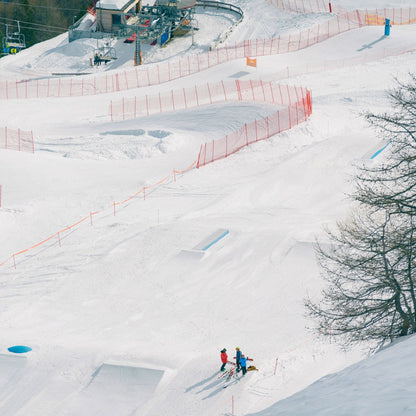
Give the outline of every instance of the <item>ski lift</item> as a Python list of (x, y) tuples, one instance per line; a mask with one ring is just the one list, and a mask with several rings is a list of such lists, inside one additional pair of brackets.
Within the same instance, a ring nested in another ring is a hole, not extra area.
[(99, 47), (96, 48), (94, 52), (94, 57), (92, 62), (96, 65), (101, 65), (101, 62), (102, 63), (106, 64), (112, 60), (118, 59), (117, 58), (116, 51), (114, 47), (111, 46), (111, 42), (107, 42), (106, 41), (105, 46)]
[(20, 33), (20, 23), (18, 20), (17, 23), (18, 31), (10, 34), (7, 23), (6, 26), (6, 34), (3, 40), (3, 52), (6, 54), (15, 54), (26, 47), (25, 38), (24, 34)]

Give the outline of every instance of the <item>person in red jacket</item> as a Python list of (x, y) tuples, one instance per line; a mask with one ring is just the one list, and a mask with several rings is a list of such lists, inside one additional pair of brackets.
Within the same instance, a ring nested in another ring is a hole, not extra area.
[(227, 362), (228, 362), (228, 358), (225, 347), (222, 351), (221, 349), (221, 359), (222, 365), (220, 371), (225, 371), (225, 367)]

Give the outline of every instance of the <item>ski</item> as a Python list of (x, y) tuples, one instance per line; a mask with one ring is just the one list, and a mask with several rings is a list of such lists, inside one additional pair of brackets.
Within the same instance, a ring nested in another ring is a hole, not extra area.
[(230, 386), (235, 384), (239, 381), (241, 380), (242, 376), (233, 375), (231, 379), (230, 377), (230, 380), (226, 380), (224, 385), (223, 386), (224, 389)]
[(233, 367), (220, 373), (221, 374), (217, 377), (220, 379), (225, 377), (229, 375), (230, 373), (230, 372), (234, 371), (236, 367), (236, 363), (231, 362), (227, 362), (227, 363), (232, 365)]

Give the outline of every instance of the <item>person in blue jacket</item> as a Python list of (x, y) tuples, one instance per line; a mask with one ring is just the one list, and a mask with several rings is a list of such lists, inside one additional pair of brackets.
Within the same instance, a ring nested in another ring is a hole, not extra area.
[(241, 356), (240, 363), (243, 377), (246, 374), (247, 370), (247, 360), (244, 354), (242, 354)]
[(238, 348), (240, 347), (236, 347), (236, 368), (237, 372), (241, 371), (241, 363), (240, 365), (241, 356), (242, 354), (240, 349)]

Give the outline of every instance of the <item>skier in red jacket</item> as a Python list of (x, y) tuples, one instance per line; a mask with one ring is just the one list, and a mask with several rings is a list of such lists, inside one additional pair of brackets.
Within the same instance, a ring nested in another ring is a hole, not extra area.
[(221, 358), (222, 364), (220, 372), (221, 371), (225, 371), (225, 367), (227, 362), (228, 362), (228, 358), (225, 347), (222, 351), (221, 349)]

